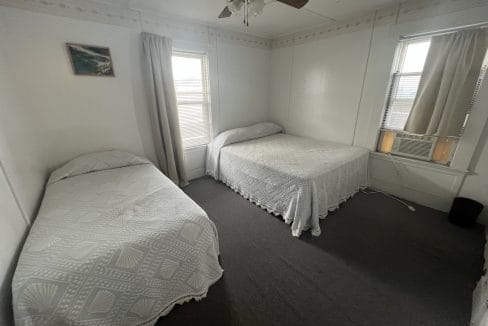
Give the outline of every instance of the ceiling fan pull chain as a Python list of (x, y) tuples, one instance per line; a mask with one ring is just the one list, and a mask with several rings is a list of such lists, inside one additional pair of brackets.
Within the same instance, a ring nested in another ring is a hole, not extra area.
[(245, 25), (249, 26), (249, 0), (246, 0), (247, 5), (246, 8), (246, 16), (247, 24)]
[(243, 12), (244, 20), (244, 25), (247, 25), (248, 24), (248, 20), (247, 11), (248, 1), (246, 0), (244, 0), (244, 14)]

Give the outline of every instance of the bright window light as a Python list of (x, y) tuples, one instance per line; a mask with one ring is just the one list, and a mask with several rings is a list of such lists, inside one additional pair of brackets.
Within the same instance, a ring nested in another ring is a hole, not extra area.
[(386, 112), (383, 122), (382, 128), (392, 130), (403, 130), (413, 105), (419, 85), (423, 69), (430, 46), (430, 37), (429, 39), (402, 41), (399, 46), (397, 58), (391, 84), (390, 92), (387, 105)]
[(173, 74), (175, 85), (181, 134), (184, 148), (203, 146), (209, 143), (210, 137), (210, 127), (209, 116), (210, 108), (209, 93), (208, 70), (207, 57), (203, 54), (180, 52), (173, 52), (172, 62), (173, 66)]

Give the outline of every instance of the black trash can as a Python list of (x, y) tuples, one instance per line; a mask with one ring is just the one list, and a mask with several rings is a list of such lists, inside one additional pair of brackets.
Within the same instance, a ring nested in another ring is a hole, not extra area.
[(483, 209), (483, 205), (480, 203), (471, 199), (460, 197), (454, 199), (448, 218), (450, 222), (459, 226), (468, 228), (474, 226), (477, 218)]

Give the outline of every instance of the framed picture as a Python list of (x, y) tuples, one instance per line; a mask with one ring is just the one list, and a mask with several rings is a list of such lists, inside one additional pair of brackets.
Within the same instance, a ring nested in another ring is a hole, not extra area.
[(71, 43), (67, 43), (66, 45), (70, 58), (73, 70), (75, 75), (102, 76), (106, 76), (111, 77), (115, 76), (110, 50), (108, 47), (104, 47)]

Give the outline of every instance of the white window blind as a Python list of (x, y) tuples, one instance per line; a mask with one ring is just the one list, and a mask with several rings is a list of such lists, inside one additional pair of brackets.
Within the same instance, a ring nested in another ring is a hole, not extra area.
[(398, 50), (388, 96), (386, 109), (382, 125), (382, 129), (397, 130), (404, 130), (405, 125), (413, 105), (417, 92), (420, 80), (430, 45), (430, 38), (422, 38), (424, 39), (406, 40), (400, 42)]
[(200, 146), (208, 144), (210, 139), (210, 132), (209, 113), (210, 109), (209, 92), (208, 69), (207, 57), (203, 54), (182, 52), (178, 52), (174, 51), (172, 57), (173, 71), (177, 100), (180, 127), (182, 138), (184, 148), (188, 148)]

